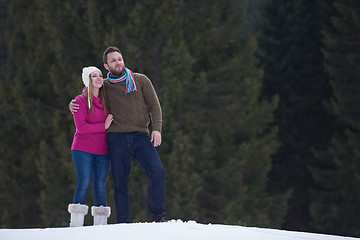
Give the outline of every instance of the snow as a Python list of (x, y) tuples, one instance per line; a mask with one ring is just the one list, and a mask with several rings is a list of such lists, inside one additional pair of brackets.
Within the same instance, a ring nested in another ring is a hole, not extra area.
[(114, 239), (139, 240), (195, 240), (201, 239), (208, 240), (300, 240), (354, 240), (359, 238), (344, 237), (331, 235), (299, 232), (271, 229), (230, 225), (212, 224), (203, 224), (192, 221), (184, 222), (180, 220), (171, 220), (170, 222), (162, 223), (143, 223), (121, 224), (112, 224), (100, 226), (88, 226), (72, 228), (68, 227), (64, 228), (43, 228), (27, 229), (0, 229), (0, 240), (25, 240), (29, 239), (44, 240), (77, 240), (81, 239), (92, 240), (97, 240), (101, 239), (110, 240)]

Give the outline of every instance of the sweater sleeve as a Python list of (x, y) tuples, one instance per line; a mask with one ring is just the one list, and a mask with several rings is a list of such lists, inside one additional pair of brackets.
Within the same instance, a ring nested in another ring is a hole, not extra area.
[(87, 104), (85, 98), (81, 97), (81, 95), (80, 95), (75, 98), (77, 103), (79, 104), (79, 108), (77, 112), (73, 114), (74, 118), (74, 122), (76, 127), (76, 130), (80, 133), (92, 133), (105, 132), (105, 123), (91, 123), (87, 122), (86, 117), (88, 113), (89, 115), (88, 109), (86, 105)]
[(143, 75), (144, 80), (143, 93), (144, 98), (149, 110), (153, 129), (154, 130), (161, 132), (162, 126), (162, 112), (160, 103), (158, 97), (154, 88), (153, 85), (150, 80), (147, 76)]

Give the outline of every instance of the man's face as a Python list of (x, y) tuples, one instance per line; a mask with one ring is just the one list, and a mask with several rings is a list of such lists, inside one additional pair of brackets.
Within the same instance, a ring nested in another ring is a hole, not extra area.
[(104, 63), (104, 67), (114, 75), (119, 76), (122, 74), (125, 68), (125, 65), (122, 56), (119, 52), (112, 52), (107, 54), (107, 63), (108, 64)]

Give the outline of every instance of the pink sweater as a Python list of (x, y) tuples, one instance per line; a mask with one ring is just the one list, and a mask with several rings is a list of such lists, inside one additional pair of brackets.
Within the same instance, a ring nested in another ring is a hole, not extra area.
[(104, 108), (99, 98), (93, 98), (93, 102), (94, 114), (92, 115), (90, 114), (88, 105), (87, 100), (83, 95), (79, 95), (75, 98), (78, 105), (79, 103), (79, 108), (77, 112), (73, 115), (76, 128), (72, 145), (71, 150), (77, 150), (84, 151), (89, 153), (103, 155), (108, 154), (107, 143), (107, 135), (105, 129), (105, 120), (107, 116), (104, 112)]

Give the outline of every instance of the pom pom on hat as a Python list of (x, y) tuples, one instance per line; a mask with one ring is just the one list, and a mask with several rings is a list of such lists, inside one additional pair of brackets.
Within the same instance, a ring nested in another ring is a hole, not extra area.
[(89, 108), (89, 110), (91, 106), (90, 105), (89, 90), (90, 78), (90, 74), (95, 71), (97, 71), (101, 72), (98, 68), (93, 66), (88, 66), (90, 67), (84, 67), (82, 70), (82, 80), (85, 86), (86, 87), (87, 87), (88, 98), (88, 102)]

